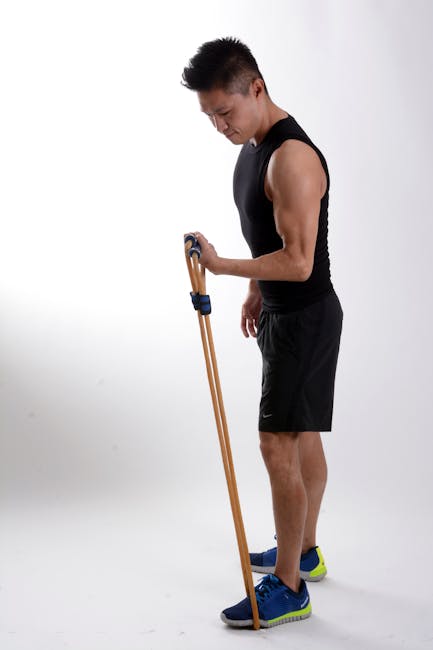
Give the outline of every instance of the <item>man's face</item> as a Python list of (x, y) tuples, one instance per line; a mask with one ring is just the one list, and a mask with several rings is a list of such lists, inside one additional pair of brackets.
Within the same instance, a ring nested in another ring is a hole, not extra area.
[(230, 94), (223, 90), (219, 89), (213, 89), (209, 91), (200, 91), (197, 93), (201, 109), (208, 116), (215, 128), (229, 139), (234, 144), (244, 144), (255, 135), (259, 124), (259, 103), (254, 87), (254, 81), (250, 86), (248, 95), (243, 95), (239, 93)]

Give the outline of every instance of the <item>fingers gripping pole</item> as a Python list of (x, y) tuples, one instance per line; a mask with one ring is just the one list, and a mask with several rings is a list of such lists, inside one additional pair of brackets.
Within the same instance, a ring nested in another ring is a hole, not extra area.
[(205, 279), (205, 270), (199, 263), (201, 249), (193, 233), (184, 238), (186, 261), (193, 291), (192, 297), (194, 306), (197, 312), (202, 343), (205, 358), (206, 368), (224, 468), (240, 557), (245, 588), (251, 603), (253, 616), (253, 626), (256, 630), (260, 628), (258, 609), (252, 576), (246, 537), (242, 517), (231, 450), (227, 424), (221, 389), (209, 314), (210, 310), (210, 300), (206, 294)]

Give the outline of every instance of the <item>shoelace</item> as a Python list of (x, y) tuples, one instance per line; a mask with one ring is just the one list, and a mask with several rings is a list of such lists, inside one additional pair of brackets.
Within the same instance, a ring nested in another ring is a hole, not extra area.
[(256, 599), (258, 604), (261, 604), (271, 593), (275, 584), (275, 583), (270, 575), (266, 575), (259, 583), (256, 588)]

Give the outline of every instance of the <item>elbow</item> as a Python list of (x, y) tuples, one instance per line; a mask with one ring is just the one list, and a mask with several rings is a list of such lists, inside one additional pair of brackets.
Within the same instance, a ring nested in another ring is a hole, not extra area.
[(286, 256), (286, 260), (281, 279), (288, 281), (306, 282), (310, 278), (313, 268), (314, 260), (309, 260), (300, 252), (295, 253), (286, 249), (283, 249)]
[(310, 277), (312, 273), (313, 267), (313, 263), (308, 262), (307, 260), (303, 259), (299, 264), (299, 268), (298, 281), (302, 282), (306, 282)]
[(304, 252), (301, 247), (290, 247), (284, 246), (283, 253), (285, 258), (284, 263), (284, 271), (283, 276), (281, 279), (289, 281), (305, 282), (309, 279), (312, 273), (314, 261), (314, 256), (311, 260), (309, 254)]

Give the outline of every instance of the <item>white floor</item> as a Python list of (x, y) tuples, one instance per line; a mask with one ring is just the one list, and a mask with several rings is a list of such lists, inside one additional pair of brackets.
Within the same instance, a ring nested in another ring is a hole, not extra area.
[[(189, 499), (181, 489), (176, 493), (133, 500), (130, 494), (82, 503), (61, 501), (17, 505), (3, 510), (0, 549), (1, 566), (0, 603), (1, 620), (0, 647), (4, 650), (96, 650), (229, 649), (270, 647), (333, 650), (346, 647), (354, 650), (407, 648), (411, 650), (433, 648), (433, 573), (430, 549), (432, 527), (429, 515), (407, 507), (381, 512), (365, 503), (354, 508), (347, 502), (328, 499), (321, 518), (321, 544), (330, 573), (323, 582), (309, 585), (314, 610), (311, 619), (266, 630), (231, 630), (219, 620), (219, 611), (244, 597), (234, 532), (226, 494), (214, 493), (189, 494)], [(249, 546), (254, 551), (272, 545), (272, 522), (267, 507), (267, 498), (262, 499), (254, 513), (249, 504), (244, 507)]]

